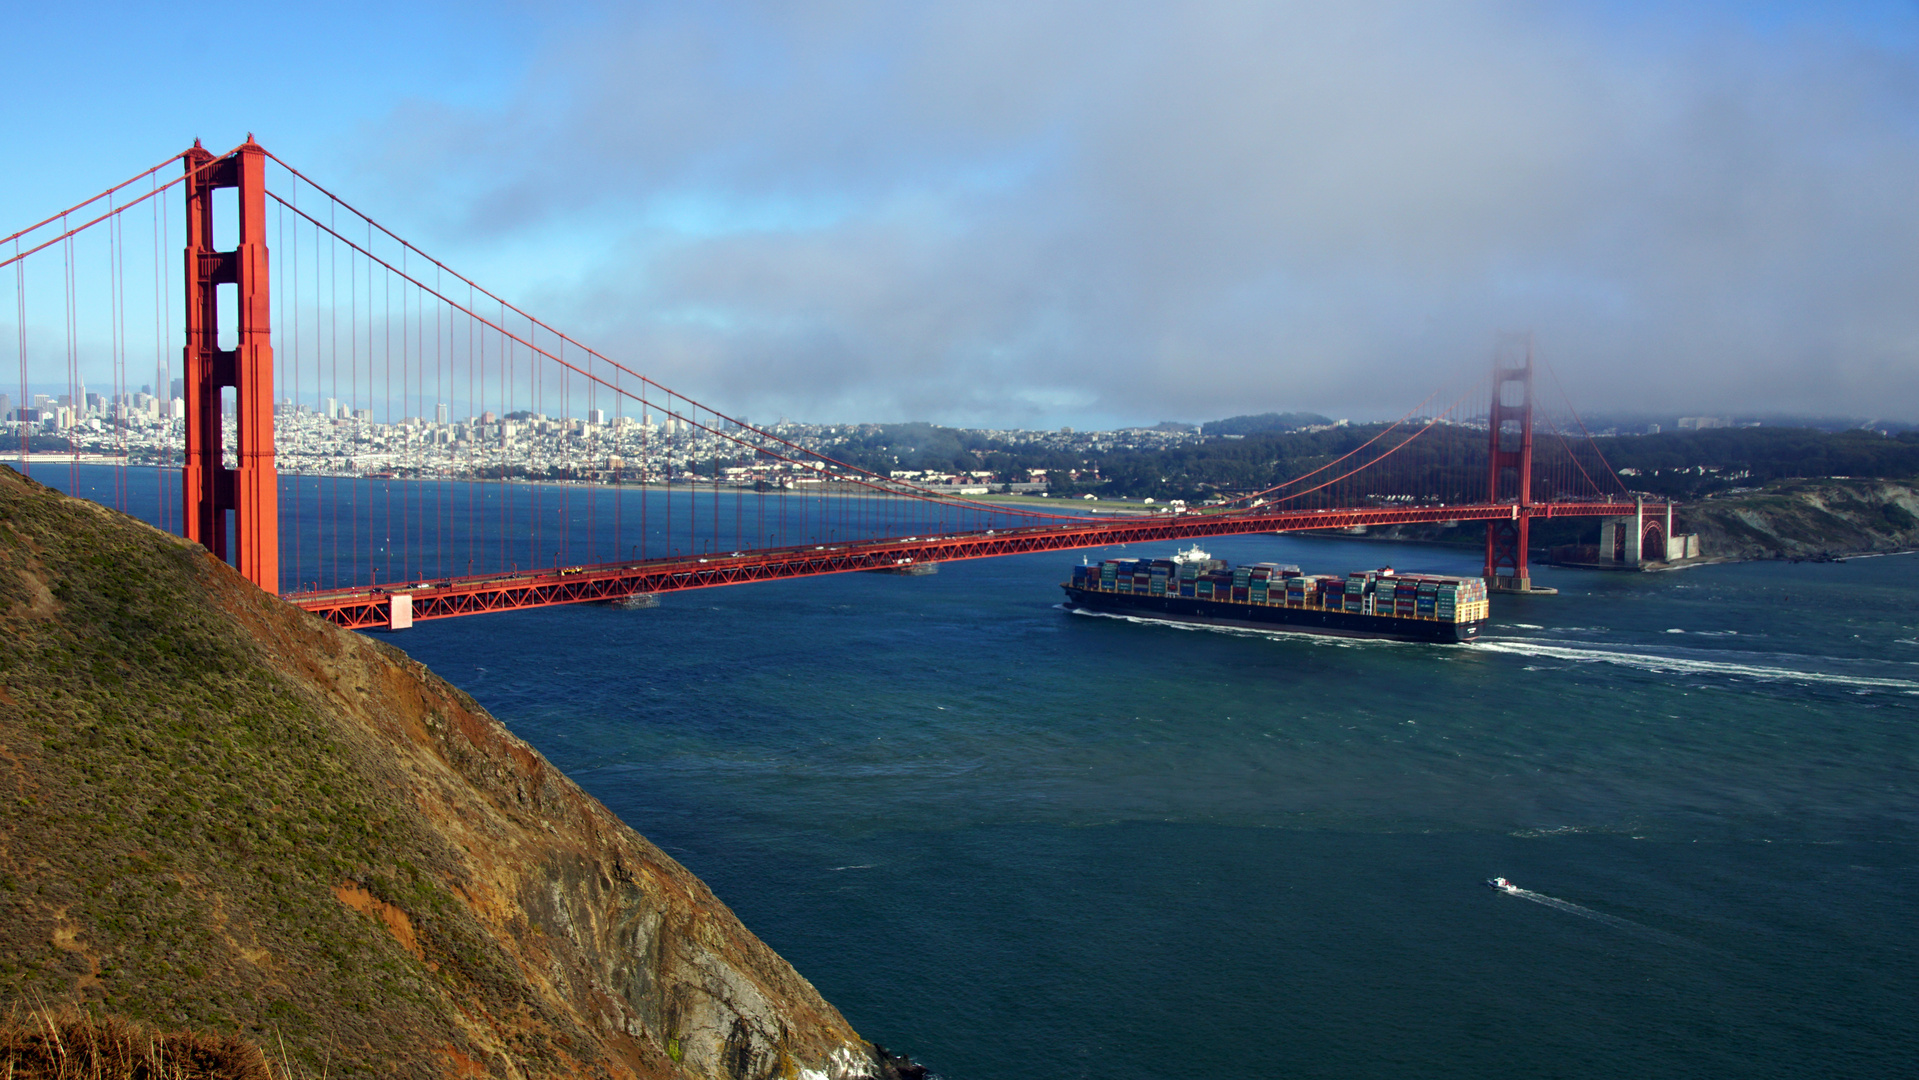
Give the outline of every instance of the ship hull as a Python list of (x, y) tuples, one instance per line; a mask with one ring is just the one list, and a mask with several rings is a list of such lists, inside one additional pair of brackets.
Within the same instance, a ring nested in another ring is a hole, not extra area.
[(1399, 640), (1442, 644), (1467, 644), (1477, 639), (1487, 621), (1447, 622), (1431, 619), (1417, 619), (1174, 596), (1103, 592), (1063, 584), (1068, 607), (1094, 612), (1198, 624), (1233, 626), (1254, 629), (1275, 629), (1332, 636)]

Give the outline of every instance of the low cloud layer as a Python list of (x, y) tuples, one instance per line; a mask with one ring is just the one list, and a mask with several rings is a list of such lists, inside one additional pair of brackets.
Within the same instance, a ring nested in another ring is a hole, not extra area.
[(586, 20), (549, 41), (510, 105), (487, 112), (416, 100), (385, 121), (377, 167), (404, 184), (453, 250), (514, 252), (518, 287), (538, 311), (669, 384), (753, 415), (1034, 425), (1130, 423), (1302, 408), (1361, 416), (1395, 413), (1435, 387), (1479, 375), (1498, 331), (1528, 328), (1584, 410), (1839, 412), (1919, 420), (1919, 75), (1910, 45), (1817, 23), (1759, 29), (1731, 19), (1602, 21), (1587, 8), (1493, 3), (1106, 4), (690, 6)]

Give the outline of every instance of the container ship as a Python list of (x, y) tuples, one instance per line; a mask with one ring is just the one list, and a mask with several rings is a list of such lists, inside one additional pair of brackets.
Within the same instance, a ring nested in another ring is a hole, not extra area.
[(1391, 567), (1340, 575), (1305, 575), (1295, 566), (1267, 562), (1233, 567), (1193, 547), (1167, 560), (1112, 560), (1074, 567), (1071, 581), (1062, 583), (1070, 608), (1193, 623), (1290, 630), (1328, 635), (1457, 644), (1475, 641), (1489, 617), (1489, 606), (1483, 579), (1397, 573)]

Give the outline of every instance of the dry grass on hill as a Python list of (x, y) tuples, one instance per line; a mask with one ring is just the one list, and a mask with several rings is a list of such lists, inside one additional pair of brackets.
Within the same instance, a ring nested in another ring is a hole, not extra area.
[(9, 1080), (284, 1080), (289, 1074), (272, 1068), (260, 1049), (238, 1037), (194, 1032), (160, 1032), (146, 1026), (114, 1018), (98, 1018), (75, 1012), (55, 1013), (40, 1011), (0, 1021), (0, 1076)]

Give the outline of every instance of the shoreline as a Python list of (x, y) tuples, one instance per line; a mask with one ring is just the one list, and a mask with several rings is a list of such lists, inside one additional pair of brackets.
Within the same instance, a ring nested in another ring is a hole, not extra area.
[[(1657, 573), (1681, 571), (1705, 566), (1761, 562), (1816, 563), (1842, 562), (1850, 559), (1897, 555), (1919, 554), (1919, 547), (1902, 547), (1895, 549), (1864, 548), (1826, 551), (1826, 558), (1818, 558), (1776, 554), (1747, 556), (1731, 555), (1704, 556), (1672, 563), (1650, 563), (1637, 568), (1584, 564), (1555, 563), (1547, 560), (1542, 548), (1534, 565), (1556, 569), (1613, 573)], [(1433, 538), (1402, 537), (1346, 533), (1342, 530), (1298, 530), (1278, 535), (1311, 536), (1362, 542), (1412, 544), (1471, 549), (1483, 546), (1480, 542), (1462, 542)]]
[[(392, 481), (421, 484), (510, 484), (557, 489), (581, 488), (645, 494), (709, 491), (717, 495), (775, 495), (804, 498), (878, 498), (889, 494), (844, 483), (819, 492), (782, 488), (762, 491), (749, 487), (731, 487), (700, 483), (608, 483), (603, 481), (512, 477), (381, 477), (353, 474), (282, 471), (277, 475), (288, 478), (343, 481)], [(1798, 556), (1777, 550), (1751, 555), (1711, 555), (1672, 564), (1661, 563), (1634, 568), (1550, 562), (1542, 549), (1536, 564), (1554, 569), (1649, 573), (1678, 571), (1702, 566), (1749, 562), (1832, 562), (1855, 558), (1919, 553), (1919, 546), (1902, 546), (1890, 549), (1867, 547), (1828, 548)], [(1159, 509), (1139, 502), (1113, 499), (1090, 505), (1084, 500), (1017, 494), (949, 496), (934, 492), (928, 502), (949, 498), (959, 505), (1003, 506), (1009, 514), (1027, 510), (1047, 512), (1057, 517), (1159, 517)], [(178, 472), (180, 465), (130, 461), (123, 456), (35, 452), (1, 458), (16, 467), (74, 465)], [(1415, 544), (1471, 549), (1481, 546), (1479, 541), (1353, 533), (1342, 530), (1300, 529), (1279, 535), (1324, 537), (1358, 541)]]

